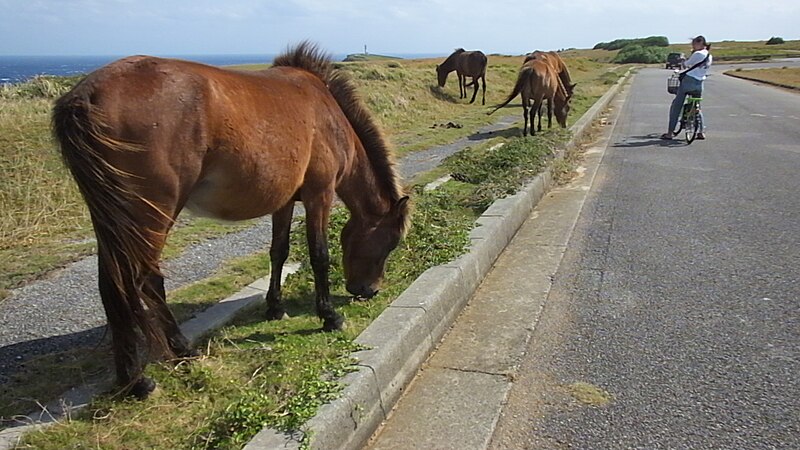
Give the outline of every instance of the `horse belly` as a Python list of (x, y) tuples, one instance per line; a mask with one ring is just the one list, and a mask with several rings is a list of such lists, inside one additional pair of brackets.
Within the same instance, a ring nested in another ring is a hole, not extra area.
[(229, 176), (225, 173), (211, 173), (204, 177), (196, 184), (189, 197), (185, 208), (197, 215), (227, 221), (241, 221), (260, 217), (273, 213), (294, 199), (300, 182), (291, 179), (296, 177), (280, 177), (284, 179), (282, 180), (266, 176), (261, 177), (236, 175)]

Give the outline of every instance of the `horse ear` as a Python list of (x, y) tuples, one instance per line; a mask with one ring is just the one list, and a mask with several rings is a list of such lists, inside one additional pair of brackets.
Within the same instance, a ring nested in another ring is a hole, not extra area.
[(397, 211), (403, 211), (407, 210), (410, 197), (408, 196), (403, 196), (403, 197), (399, 199), (395, 202), (394, 209)]
[(577, 85), (577, 83), (572, 84), (570, 86), (570, 90), (573, 90)]

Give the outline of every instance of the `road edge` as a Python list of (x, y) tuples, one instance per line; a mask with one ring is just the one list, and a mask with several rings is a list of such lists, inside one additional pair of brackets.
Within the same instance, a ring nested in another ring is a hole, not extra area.
[[(539, 201), (553, 184), (552, 164), (544, 172), (537, 176), (517, 194), (494, 202), (477, 221), (478, 226), (470, 234), (470, 251), (453, 262), (428, 269), (358, 336), (356, 342), (369, 350), (354, 353), (358, 369), (344, 377), (342, 382), (346, 387), (338, 399), (321, 407), (317, 414), (305, 424), (303, 432), (283, 433), (265, 427), (244, 448), (250, 450), (299, 449), (304, 434), (311, 439), (302, 446), (330, 449), (358, 449), (366, 443), (388, 414), (418, 370), (461, 312), (495, 262)], [(556, 153), (556, 159), (561, 159), (569, 148), (577, 146), (596, 118), (607, 108), (631, 75), (630, 69), (571, 127), (573, 138)]]

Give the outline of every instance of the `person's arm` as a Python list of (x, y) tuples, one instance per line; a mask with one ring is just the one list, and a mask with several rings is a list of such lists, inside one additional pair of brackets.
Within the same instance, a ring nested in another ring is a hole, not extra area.
[(705, 55), (698, 51), (693, 53), (684, 63), (683, 71), (681, 72), (685, 72), (690, 68), (699, 63), (705, 59)]

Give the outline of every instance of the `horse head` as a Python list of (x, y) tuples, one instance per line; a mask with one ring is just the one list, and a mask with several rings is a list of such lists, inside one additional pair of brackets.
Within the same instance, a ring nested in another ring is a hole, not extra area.
[(567, 124), (567, 117), (570, 111), (571, 106), (570, 105), (572, 97), (573, 97), (574, 89), (577, 84), (578, 83), (563, 85), (559, 83), (562, 88), (563, 86), (563, 92), (556, 98), (554, 111), (559, 124), (562, 128), (566, 128)]
[(377, 294), (384, 275), (386, 262), (389, 255), (397, 246), (408, 226), (409, 208), (407, 195), (394, 202), (387, 213), (382, 217), (375, 219), (367, 219), (353, 215), (344, 227), (341, 236), (343, 252), (343, 266), (347, 290), (352, 294), (364, 298), (370, 298)]
[(444, 69), (441, 65), (437, 65), (436, 68), (438, 83), (439, 87), (444, 87), (446, 82), (447, 77), (449, 73), (448, 71)]

